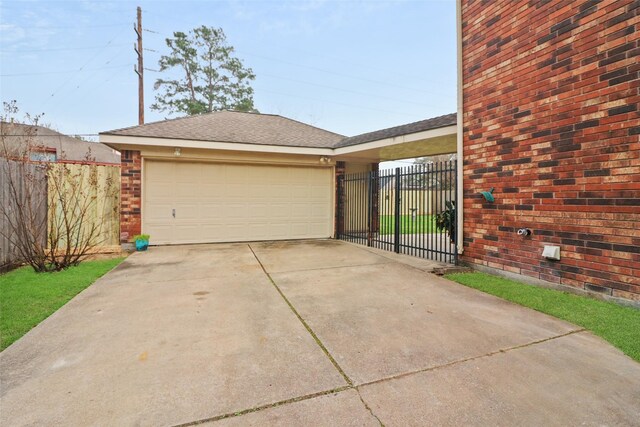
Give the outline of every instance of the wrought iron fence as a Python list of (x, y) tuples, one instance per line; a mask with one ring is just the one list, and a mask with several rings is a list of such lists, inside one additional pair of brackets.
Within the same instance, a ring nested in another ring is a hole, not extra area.
[(458, 259), (455, 241), (457, 196), (456, 161), (421, 164), (388, 170), (342, 175), (338, 181), (338, 199), (337, 232), (339, 239), (387, 250), (449, 263), (457, 264)]

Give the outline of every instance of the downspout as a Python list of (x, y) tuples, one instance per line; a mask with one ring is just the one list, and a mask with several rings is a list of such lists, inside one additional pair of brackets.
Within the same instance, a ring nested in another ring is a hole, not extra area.
[(462, 57), (463, 53), (462, 32), (462, 0), (456, 0), (457, 24), (456, 22), (457, 36), (457, 119), (456, 121), (457, 127), (457, 202), (458, 206), (456, 207), (457, 215), (457, 248), (458, 254), (464, 253), (463, 238), (464, 234), (463, 225), (464, 224), (463, 217), (464, 213), (463, 209), (464, 205), (463, 178), (463, 166), (464, 162), (463, 155), (463, 64)]

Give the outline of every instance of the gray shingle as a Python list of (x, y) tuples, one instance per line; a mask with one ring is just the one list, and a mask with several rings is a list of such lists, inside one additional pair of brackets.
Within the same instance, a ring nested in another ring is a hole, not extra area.
[(24, 143), (25, 139), (24, 135), (28, 135), (32, 138), (30, 144), (55, 149), (58, 159), (79, 162), (85, 161), (88, 154), (94, 162), (120, 164), (120, 155), (111, 148), (103, 144), (96, 142), (89, 142), (68, 136), (48, 128), (41, 126), (37, 126), (15, 123), (1, 122), (0, 124), (4, 140), (7, 144), (9, 150), (13, 146), (19, 149), (16, 145)]
[(221, 142), (316, 148), (337, 148), (355, 145), (401, 135), (409, 134), (457, 124), (455, 113), (350, 137), (331, 132), (277, 115), (228, 111), (218, 111), (211, 113), (168, 120), (104, 132), (100, 135), (109, 135), (194, 140), (212, 142)]
[(394, 127), (384, 129), (355, 136), (346, 138), (337, 143), (334, 148), (346, 147), (398, 136), (410, 134), (439, 128), (448, 126), (455, 125), (457, 121), (457, 115), (455, 113), (445, 115)]
[(104, 132), (100, 135), (114, 135), (194, 140), (216, 142), (223, 142), (300, 147), (331, 148), (336, 142), (343, 140), (344, 136), (290, 119), (276, 115), (227, 111), (218, 111), (211, 113), (174, 119), (121, 129)]

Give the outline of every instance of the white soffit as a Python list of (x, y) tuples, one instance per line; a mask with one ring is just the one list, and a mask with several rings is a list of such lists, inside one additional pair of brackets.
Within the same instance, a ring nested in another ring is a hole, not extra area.
[(387, 148), (409, 143), (414, 143), (422, 141), (427, 144), (429, 139), (441, 139), (452, 135), (456, 135), (457, 129), (456, 125), (444, 127), (362, 143), (355, 145), (337, 148), (322, 148), (287, 146), (252, 144), (178, 139), (100, 134), (100, 142), (117, 149), (124, 149), (128, 146), (152, 146), (209, 149), (218, 150), (291, 154), (331, 156), (353, 155), (362, 152)]

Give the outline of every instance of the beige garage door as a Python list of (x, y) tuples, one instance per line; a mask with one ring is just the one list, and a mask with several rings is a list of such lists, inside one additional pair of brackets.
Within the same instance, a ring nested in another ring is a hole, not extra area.
[(324, 238), (332, 236), (333, 176), (330, 168), (243, 165), (156, 161), (147, 160), (144, 165), (143, 210), (143, 232), (151, 235), (151, 244), (169, 244), (317, 238)]

